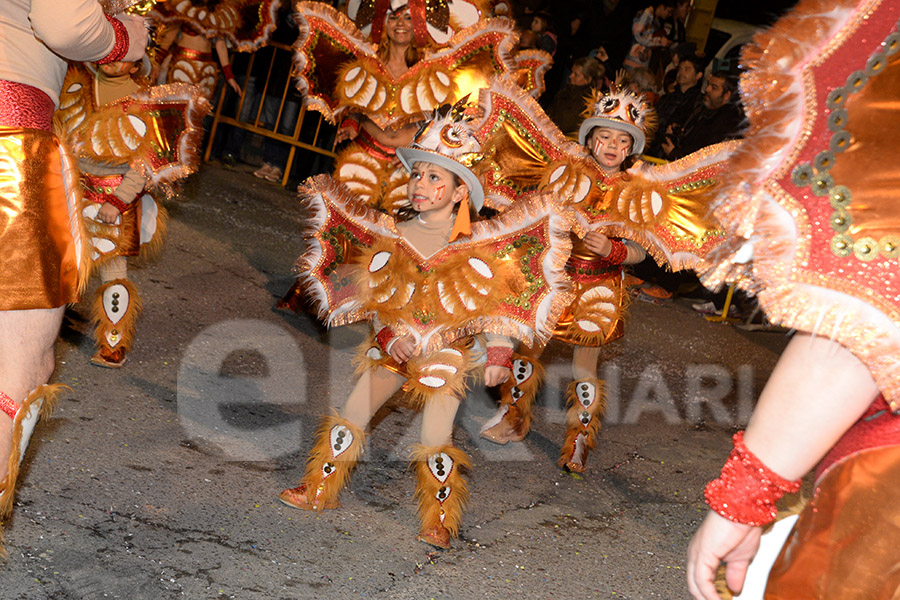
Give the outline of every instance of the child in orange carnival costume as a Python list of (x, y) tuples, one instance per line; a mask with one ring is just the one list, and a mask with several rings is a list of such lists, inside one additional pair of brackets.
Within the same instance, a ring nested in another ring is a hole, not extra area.
[(311, 248), (297, 264), (305, 285), (332, 326), (371, 317), (377, 333), (361, 349), (361, 376), (340, 413), (324, 420), (299, 487), (284, 490), (278, 497), (291, 507), (319, 511), (338, 507), (337, 496), (347, 481), (363, 446), (365, 428), (376, 411), (403, 386), (423, 412), (422, 443), (413, 453), (417, 477), (416, 495), (421, 523), (420, 540), (444, 549), (457, 534), (469, 490), (460, 471), (468, 466), (468, 456), (452, 444), (452, 425), (470, 374), (476, 370), (478, 352), (472, 347), (473, 334), (486, 334), (484, 381), (487, 386), (499, 385), (510, 377), (512, 337), (541, 346), (561, 309), (570, 299), (562, 267), (569, 253), (568, 218), (551, 197), (536, 197), (495, 220), (470, 223), (486, 198), (481, 183), (467, 166), (479, 160), (479, 145), (471, 131), (470, 118), (459, 105), (445, 117), (438, 116), (419, 133), (411, 146), (398, 149), (398, 156), (410, 173), (408, 192), (411, 209), (399, 212), (397, 221), (354, 200), (348, 189), (325, 175), (310, 180), (301, 191), (314, 217)]

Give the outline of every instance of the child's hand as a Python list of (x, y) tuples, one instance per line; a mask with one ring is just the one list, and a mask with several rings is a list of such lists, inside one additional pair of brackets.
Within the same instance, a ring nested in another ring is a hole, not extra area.
[(485, 367), (484, 375), (485, 385), (487, 387), (493, 387), (505, 383), (509, 378), (511, 374), (511, 369), (501, 366), (491, 365)]
[(397, 339), (390, 346), (389, 354), (394, 361), (401, 364), (409, 360), (415, 353), (416, 348), (414, 338), (408, 335)]
[(592, 231), (587, 233), (583, 239), (586, 247), (593, 252), (602, 257), (608, 256), (612, 250), (612, 244), (607, 236), (597, 231)]
[(114, 224), (117, 218), (120, 216), (121, 212), (116, 207), (109, 203), (103, 203), (100, 208), (97, 217), (99, 221), (109, 224)]

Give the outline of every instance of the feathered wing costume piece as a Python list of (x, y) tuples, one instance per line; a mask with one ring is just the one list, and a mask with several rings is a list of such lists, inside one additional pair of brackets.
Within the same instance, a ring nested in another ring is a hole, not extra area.
[(158, 2), (149, 13), (148, 17), (157, 23), (164, 24), (184, 23), (199, 33), (209, 38), (221, 37), (227, 39), (235, 50), (241, 52), (251, 52), (266, 44), (277, 26), (277, 16), (282, 0), (221, 0), (212, 11), (202, 1), (180, 0), (167, 0), (163, 2)]
[(747, 69), (739, 84), (750, 122), (745, 141), (730, 159), (729, 175), (721, 189), (715, 214), (728, 233), (728, 243), (719, 248), (704, 267), (704, 283), (711, 287), (734, 281), (756, 295), (772, 322), (836, 339), (866, 364), (893, 410), (900, 410), (900, 216), (897, 199), (900, 182), (900, 167), (894, 147), (900, 126), (900, 30), (900, 3), (894, 1), (802, 0), (792, 13), (759, 35), (743, 53), (743, 62)]
[(489, 332), (514, 337), (529, 345), (541, 346), (548, 340), (560, 312), (572, 300), (563, 268), (572, 247), (567, 234), (572, 225), (568, 214), (550, 196), (537, 196), (492, 220), (473, 223), (471, 237), (449, 245), (426, 259), (400, 237), (392, 218), (355, 200), (346, 188), (328, 176), (321, 175), (307, 181), (299, 192), (309, 214), (308, 248), (294, 268), (319, 314), (330, 325), (339, 325), (375, 317), (399, 335), (411, 334), (427, 355), (468, 335)]
[[(692, 267), (722, 240), (720, 228), (707, 215), (714, 190), (724, 171), (727, 157), (736, 149), (738, 142), (729, 142), (708, 148), (668, 165), (652, 166), (641, 163), (625, 173), (606, 175), (582, 146), (565, 137), (535, 101), (507, 82), (494, 79), (489, 88), (480, 91), (479, 103), (484, 113), (477, 130), (486, 157), (476, 168), (483, 176), (489, 205), (501, 210), (503, 198), (519, 199), (537, 190), (562, 196), (575, 208), (576, 222), (574, 231), (580, 236), (596, 228), (609, 235), (628, 238), (640, 244), (661, 264), (667, 264), (674, 270)], [(639, 99), (621, 92), (608, 103), (610, 115), (633, 113), (627, 108)]]
[(297, 87), (304, 95), (307, 108), (319, 112), (332, 123), (347, 112), (362, 113), (383, 129), (395, 129), (423, 118), (425, 114), (444, 104), (451, 104), (485, 86), (492, 75), (525, 83), (530, 93), (538, 95), (543, 91), (543, 74), (550, 62), (547, 53), (518, 56), (515, 52), (518, 36), (509, 20), (503, 19), (483, 20), (455, 34), (444, 46), (426, 48), (423, 58), (397, 79), (390, 75), (377, 53), (377, 49), (348, 17), (321, 2), (299, 2), (297, 6), (297, 17), (300, 33), (293, 47)]
[(210, 105), (196, 86), (185, 84), (170, 84), (149, 87), (117, 101), (101, 106), (95, 106), (93, 90), (93, 76), (83, 65), (72, 65), (68, 71), (60, 97), (60, 106), (54, 117), (68, 143), (79, 157), (111, 165), (127, 165), (145, 177), (148, 188), (157, 188), (171, 194), (171, 185), (196, 171), (199, 166), (199, 147), (203, 136), (202, 119), (210, 111)]

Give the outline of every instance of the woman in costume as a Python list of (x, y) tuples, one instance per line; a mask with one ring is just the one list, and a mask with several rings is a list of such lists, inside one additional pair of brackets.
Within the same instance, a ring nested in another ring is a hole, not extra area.
[(300, 191), (314, 218), (311, 248), (297, 264), (305, 285), (332, 326), (371, 317), (377, 334), (361, 348), (361, 376), (340, 414), (324, 419), (299, 486), (281, 491), (280, 500), (291, 507), (319, 511), (338, 507), (337, 498), (362, 450), (366, 427), (377, 410), (402, 386), (410, 392), (414, 404), (424, 410), (421, 443), (413, 453), (417, 477), (416, 494), (421, 522), (419, 540), (446, 549), (458, 532), (462, 509), (469, 494), (460, 470), (468, 467), (468, 456), (452, 444), (452, 425), (470, 374), (476, 371), (477, 352), (472, 345), (473, 334), (486, 334), (485, 385), (497, 385), (508, 379), (513, 336), (540, 346), (569, 297), (561, 268), (568, 255), (567, 219), (549, 197), (537, 197), (493, 221), (469, 223), (485, 200), (481, 184), (467, 165), (479, 159), (479, 144), (470, 131), (469, 118), (458, 106), (446, 116), (435, 118), (418, 134), (412, 146), (397, 149), (398, 157), (411, 176), (408, 192), (411, 210), (399, 212), (397, 220), (354, 199), (347, 188), (326, 175), (311, 179)]
[[(482, 101), (487, 117), (479, 129), (486, 135), (485, 147), (495, 148), (492, 161), (485, 161), (481, 168), (490, 169), (493, 186), (513, 186), (524, 192), (532, 188), (561, 195), (575, 208), (576, 226), (572, 233), (573, 251), (565, 270), (575, 282), (575, 300), (561, 316), (553, 337), (573, 345), (573, 380), (567, 387), (567, 430), (558, 462), (560, 468), (583, 474), (588, 453), (595, 445), (605, 407), (603, 382), (596, 376), (600, 348), (622, 337), (628, 296), (621, 267), (644, 259), (646, 247), (657, 261), (676, 269), (686, 268), (716, 244), (715, 226), (705, 220), (706, 202), (730, 147), (723, 145), (661, 168), (651, 168), (637, 160), (655, 128), (655, 111), (643, 97), (615, 86), (609, 93), (595, 92), (588, 102), (586, 117), (579, 129), (579, 146), (569, 142), (539, 109), (510, 89), (499, 86), (484, 95), (495, 97)], [(500, 411), (482, 428), (482, 437), (499, 444), (523, 440), (530, 427), (532, 404), (543, 372), (535, 357), (524, 354), (514, 357), (514, 380), (502, 387)], [(529, 148), (520, 148), (524, 139), (533, 140)], [(543, 156), (535, 165), (534, 156)], [(509, 130), (519, 131), (515, 138)]]
[[(689, 545), (687, 574), (689, 591), (696, 599), (719, 599), (712, 580), (721, 562), (726, 564), (725, 584), (742, 598), (867, 600), (895, 598), (899, 596), (897, 507), (900, 496), (900, 308), (899, 229), (895, 217), (900, 180), (894, 144), (900, 117), (898, 94), (900, 75), (900, 2), (896, 0), (803, 0), (769, 30), (758, 34), (744, 52), (741, 90), (751, 123), (745, 145), (733, 158), (724, 201), (715, 210), (729, 233), (728, 244), (706, 267), (703, 282), (712, 287), (734, 280), (754, 293), (772, 322), (798, 330), (776, 365), (745, 431), (734, 434), (734, 448), (717, 478), (706, 487), (705, 498), (711, 509)], [(762, 541), (767, 550), (772, 535), (761, 533), (776, 517), (776, 504), (783, 494), (797, 491), (803, 478), (816, 464), (813, 495), (801, 512), (770, 569), (753, 558)]]
[(160, 76), (160, 83), (187, 83), (201, 86), (204, 97), (211, 101), (218, 77), (217, 59), (228, 85), (237, 95), (242, 93), (232, 71), (229, 55), (229, 46), (240, 52), (250, 52), (265, 44), (277, 24), (277, 12), (281, 0), (166, 0), (155, 5), (149, 15), (160, 28), (157, 38), (158, 48), (154, 57)]
[(78, 195), (73, 163), (51, 131), (51, 121), (67, 65), (64, 58), (106, 62), (141, 59), (147, 39), (142, 19), (128, 16), (105, 17), (100, 4), (93, 0), (73, 0), (63, 3), (47, 0), (10, 0), (0, 6), (0, 192), (0, 328), (0, 411), (0, 465), (6, 465), (0, 484), (0, 520), (5, 521), (11, 513), (19, 467), (40, 414), (47, 413), (56, 390), (46, 384), (54, 368), (54, 346), (65, 304), (77, 301), (87, 270), (86, 242), (78, 221)]
[(199, 162), (198, 147), (202, 133), (201, 120), (210, 108), (199, 87), (181, 83), (150, 87), (145, 78), (149, 71), (149, 60), (142, 63), (115, 62), (99, 65), (95, 70), (87, 65), (73, 64), (68, 71), (56, 116), (66, 140), (77, 156), (84, 196), (82, 212), (91, 242), (91, 257), (98, 265), (102, 284), (95, 291), (91, 312), (98, 349), (90, 361), (96, 365), (111, 368), (124, 367), (127, 352), (132, 346), (136, 321), (141, 308), (141, 299), (135, 286), (127, 278), (127, 257), (152, 255), (161, 247), (167, 212), (153, 195), (172, 195), (174, 182), (196, 171)]
[[(298, 2), (297, 19), (300, 31), (295, 59), (298, 82), (307, 109), (318, 111), (331, 123), (340, 123), (336, 141), (351, 140), (336, 159), (333, 175), (369, 205), (385, 211), (394, 211), (407, 203), (406, 184), (408, 176), (395, 157), (395, 148), (407, 145), (429, 113), (443, 104), (452, 104), (482, 87), (492, 75), (509, 78), (537, 96), (543, 91), (543, 76), (550, 64), (550, 56), (540, 51), (514, 52), (518, 37), (509, 19), (479, 20), (480, 4), (468, 0), (424, 1), (410, 5), (403, 0), (352, 0), (348, 5), (349, 18), (321, 2)], [(300, 288), (295, 284), (278, 303), (278, 307), (300, 310)]]

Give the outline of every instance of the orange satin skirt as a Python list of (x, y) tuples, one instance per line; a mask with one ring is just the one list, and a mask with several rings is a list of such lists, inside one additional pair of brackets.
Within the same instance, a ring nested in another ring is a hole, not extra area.
[(770, 573), (765, 595), (766, 600), (890, 600), (900, 598), (900, 445), (867, 449), (836, 464), (821, 478), (812, 501), (805, 507)]
[(75, 190), (74, 167), (70, 158), (64, 154), (55, 136), (49, 132), (35, 129), (0, 127), (0, 311), (55, 308), (78, 300), (80, 283), (78, 266), (84, 256), (79, 246), (82, 240), (77, 209), (77, 198), (68, 195), (66, 190)]

